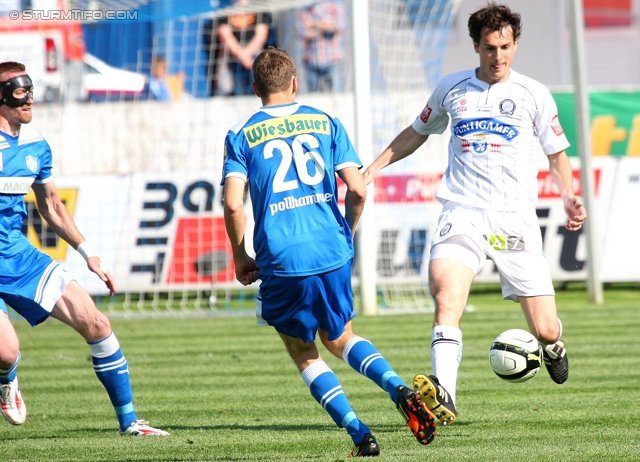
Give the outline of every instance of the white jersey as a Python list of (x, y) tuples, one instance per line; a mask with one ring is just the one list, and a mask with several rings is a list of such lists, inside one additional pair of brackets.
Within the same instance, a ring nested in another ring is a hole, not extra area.
[(556, 104), (547, 88), (538, 82), (511, 70), (508, 81), (491, 85), (476, 78), (475, 69), (445, 76), (438, 84), (424, 109), (411, 126), (419, 133), (425, 135), (443, 133), (451, 119), (451, 140), (449, 146), (448, 165), (436, 195), (440, 201), (452, 201), (479, 208), (500, 211), (534, 212), (538, 194), (537, 175), (537, 141), (539, 141), (545, 154), (549, 155), (565, 150), (569, 144), (558, 119)]

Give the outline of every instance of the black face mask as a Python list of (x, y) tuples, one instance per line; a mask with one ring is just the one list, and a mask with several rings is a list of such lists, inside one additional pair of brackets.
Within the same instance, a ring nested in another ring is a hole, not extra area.
[[(24, 106), (33, 95), (33, 84), (31, 79), (26, 73), (12, 78), (0, 83), (1, 94), (0, 105), (5, 104), (10, 107), (15, 108)], [(26, 91), (25, 96), (19, 99), (14, 97), (14, 91), (21, 88)]]

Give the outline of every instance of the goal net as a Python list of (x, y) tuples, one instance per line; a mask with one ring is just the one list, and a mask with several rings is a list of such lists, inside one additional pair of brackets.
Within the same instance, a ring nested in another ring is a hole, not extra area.
[[(28, 71), (48, 93), (37, 93), (33, 125), (52, 146), (54, 178), (63, 200), (86, 238), (113, 273), (120, 295), (109, 297), (101, 281), (86, 269), (85, 261), (53, 233), (36, 212), (34, 198), (28, 194), (29, 217), (22, 230), (35, 245), (65, 265), (109, 314), (127, 316), (178, 316), (244, 313), (254, 308), (256, 286), (246, 288), (237, 283), (223, 221), (221, 177), (224, 138), (229, 128), (259, 107), (261, 102), (247, 90), (242, 60), (235, 55), (226, 33), (230, 31), (241, 45), (266, 32), (262, 46), (275, 45), (289, 50), (298, 65), (300, 84), (299, 101), (318, 107), (340, 118), (351, 135), (354, 127), (353, 82), (351, 35), (351, 2), (339, 0), (340, 54), (334, 81), (323, 80), (316, 92), (307, 86), (308, 66), (299, 24), (302, 10), (315, 2), (302, 0), (226, 0), (181, 2), (165, 0), (30, 0), (31, 19), (8, 19), (8, 11), (0, 10), (0, 33), (21, 49), (3, 58), (28, 62)], [(419, 114), (440, 74), (441, 63), (448, 32), (459, 0), (369, 0), (369, 8), (374, 157)], [(382, 173), (376, 181), (376, 221), (378, 228), (377, 277), (381, 309), (424, 309), (430, 306), (426, 278), (428, 242), (434, 217), (424, 210), (424, 201), (431, 201), (438, 178), (428, 173), (423, 151)], [(250, 221), (247, 242), (252, 240)], [(17, 2), (17, 11), (26, 3)]]
[[(446, 42), (459, 1), (435, 0), (410, 1), (372, 0), (369, 4), (370, 39), (371, 43), (372, 141), (374, 157), (383, 151), (398, 133), (408, 126), (420, 113), (440, 76)], [(432, 311), (433, 305), (428, 289), (427, 272), (430, 234), (435, 226), (438, 207), (433, 207), (435, 200), (434, 196), (440, 177), (427, 168), (447, 150), (440, 140), (428, 140), (429, 155), (424, 146), (411, 156), (381, 171), (374, 180), (375, 194), (374, 222), (377, 226), (377, 253), (376, 284), (379, 302), (379, 313), (391, 313), (401, 311)], [(425, 202), (431, 203), (432, 207), (425, 207)]]

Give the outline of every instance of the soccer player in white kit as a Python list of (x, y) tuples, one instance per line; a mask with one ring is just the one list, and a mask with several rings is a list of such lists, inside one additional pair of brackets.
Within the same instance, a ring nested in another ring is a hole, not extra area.
[(552, 380), (560, 384), (568, 378), (568, 361), (564, 343), (561, 339), (562, 325), (558, 318), (550, 272), (545, 258), (535, 207), (537, 199), (537, 141), (547, 156), (552, 177), (560, 192), (568, 219), (566, 228), (573, 231), (579, 230), (587, 215), (581, 199), (573, 193), (572, 168), (565, 151), (569, 144), (558, 119), (556, 103), (545, 86), (510, 69), (521, 31), (520, 15), (493, 2), (469, 16), (468, 29), (481, 64), (475, 69), (445, 76), (437, 85), (426, 106), (414, 122), (400, 133), (364, 173), (366, 184), (370, 183), (379, 170), (410, 155), (428, 139), (429, 135), (443, 133), (450, 121), (451, 133), (447, 167), (436, 195), (444, 207), (432, 240), (429, 270), (429, 286), (436, 305), (431, 348), (434, 375), (419, 374), (414, 379), (414, 387), (421, 392), (424, 402), (443, 423), (454, 424), (458, 415), (455, 407), (457, 374), (462, 354), (462, 334), (459, 323), (466, 305), (471, 284), (488, 257), (494, 261), (499, 272), (503, 298), (520, 302), (530, 330), (543, 346), (544, 361)]
[(24, 196), (33, 189), (38, 210), (53, 231), (77, 250), (86, 259), (88, 268), (104, 282), (112, 296), (117, 291), (111, 274), (85, 240), (62, 201), (52, 180), (52, 157), (49, 145), (37, 131), (25, 125), (31, 122), (34, 87), (23, 63), (3, 62), (0, 66), (0, 412), (11, 425), (21, 425), (26, 421), (27, 409), (18, 383), (17, 368), (21, 358), (19, 339), (8, 315), (7, 304), (11, 307), (34, 327), (52, 317), (70, 326), (84, 338), (90, 350), (94, 371), (106, 390), (116, 413), (121, 434), (133, 436), (168, 435), (166, 431), (154, 428), (138, 418), (134, 408), (127, 361), (106, 316), (96, 308), (90, 296), (71, 275), (50, 257), (36, 249), (21, 232), (22, 223), (28, 217)]

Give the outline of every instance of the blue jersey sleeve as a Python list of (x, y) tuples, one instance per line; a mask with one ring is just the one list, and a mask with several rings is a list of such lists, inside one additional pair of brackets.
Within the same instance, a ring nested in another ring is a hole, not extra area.
[(40, 183), (46, 182), (52, 175), (52, 154), (51, 149), (48, 143), (43, 140), (42, 142), (44, 146), (42, 148), (42, 152), (39, 156), (38, 161), (39, 165), (39, 169), (35, 178), (35, 182)]
[(335, 129), (334, 142), (335, 146), (334, 157), (334, 171), (338, 171), (347, 167), (354, 167), (361, 168), (362, 164), (352, 144), (344, 127), (336, 117), (332, 119)]
[(241, 178), (246, 181), (248, 177), (248, 171), (246, 159), (242, 149), (241, 143), (243, 142), (242, 138), (232, 131), (230, 131), (225, 138), (223, 171), (222, 176), (221, 185), (223, 185), (227, 177), (231, 176)]

